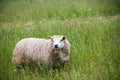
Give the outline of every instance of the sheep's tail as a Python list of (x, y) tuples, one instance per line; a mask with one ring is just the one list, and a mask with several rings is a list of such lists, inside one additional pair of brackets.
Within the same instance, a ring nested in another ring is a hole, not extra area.
[(16, 67), (22, 65), (24, 61), (23, 60), (23, 54), (20, 54), (23, 52), (21, 52), (16, 48), (15, 47), (13, 54), (12, 62)]

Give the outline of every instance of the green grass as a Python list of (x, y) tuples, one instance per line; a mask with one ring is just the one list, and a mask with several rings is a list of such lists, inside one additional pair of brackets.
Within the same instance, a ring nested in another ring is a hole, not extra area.
[[(90, 0), (92, 1), (86, 0), (51, 0), (18, 0), (20, 1), (15, 0), (11, 1), (12, 0), (5, 0), (7, 1), (2, 0), (1, 2), (0, 0), (0, 80), (119, 80), (120, 78), (120, 23), (120, 10), (119, 5), (120, 1), (118, 0)], [(13, 50), (15, 46), (15, 45), (20, 39), (28, 37), (49, 38), (47, 37), (56, 34), (66, 35), (71, 44), (70, 61), (66, 64), (64, 69), (58, 70), (59, 69), (51, 70), (53, 69), (47, 70), (45, 69), (41, 70), (37, 69), (39, 68), (31, 69), (27, 67), (23, 70), (20, 72), (22, 73), (16, 72), (11, 62)]]

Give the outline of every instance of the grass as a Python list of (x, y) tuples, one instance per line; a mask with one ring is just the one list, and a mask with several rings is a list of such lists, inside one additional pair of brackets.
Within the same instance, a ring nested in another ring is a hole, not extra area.
[[(86, 0), (68, 0), (70, 1), (64, 0), (58, 0), (60, 1), (52, 0), (22, 0), (16, 1), (18, 0), (12, 0), (14, 1), (9, 0), (3, 1), (4, 0), (0, 1), (0, 80), (119, 80), (120, 78), (120, 60), (120, 45), (119, 47), (120, 41), (120, 10), (119, 5), (120, 1), (118, 0), (113, 0), (115, 1), (109, 0), (90, 0), (92, 1)], [(47, 37), (55, 34), (59, 34), (67, 36), (67, 37), (71, 44), (70, 61), (66, 64), (64, 69), (58, 70), (48, 70), (42, 69), (44, 70), (38, 70), (40, 69), (36, 68), (32, 70), (26, 67), (25, 70), (22, 70), (21, 73), (15, 71), (13, 66), (11, 62), (12, 54), (14, 48), (16, 43), (21, 39), (24, 38), (28, 37), (49, 38)]]

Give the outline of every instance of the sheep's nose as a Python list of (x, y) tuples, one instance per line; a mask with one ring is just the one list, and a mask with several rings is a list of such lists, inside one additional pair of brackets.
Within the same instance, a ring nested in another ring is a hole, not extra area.
[(58, 45), (54, 45), (55, 48), (58, 48)]

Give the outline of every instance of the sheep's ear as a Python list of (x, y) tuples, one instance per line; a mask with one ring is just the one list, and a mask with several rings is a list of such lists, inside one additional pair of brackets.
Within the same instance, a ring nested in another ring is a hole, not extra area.
[(53, 41), (53, 37), (51, 36), (47, 37)]
[(66, 38), (67, 37), (63, 36), (62, 40), (65, 40)]
[(52, 36), (48, 36), (49, 39), (52, 39)]

